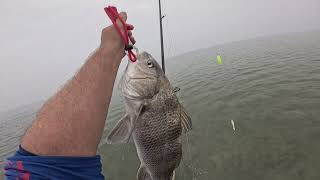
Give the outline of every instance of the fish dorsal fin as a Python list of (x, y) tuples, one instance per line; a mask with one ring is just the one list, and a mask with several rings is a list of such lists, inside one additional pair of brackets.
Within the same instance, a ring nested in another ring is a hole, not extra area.
[(152, 179), (145, 166), (141, 165), (140, 166), (140, 167), (137, 173), (137, 179), (140, 180), (152, 180)]
[(183, 129), (185, 132), (185, 133), (192, 129), (192, 122), (190, 117), (187, 113), (185, 109), (181, 104), (180, 106), (180, 113), (181, 125)]
[(110, 133), (107, 138), (107, 143), (109, 144), (122, 143), (127, 142), (130, 135), (131, 127), (130, 118), (128, 114), (125, 114), (118, 122), (115, 127), (114, 127)]

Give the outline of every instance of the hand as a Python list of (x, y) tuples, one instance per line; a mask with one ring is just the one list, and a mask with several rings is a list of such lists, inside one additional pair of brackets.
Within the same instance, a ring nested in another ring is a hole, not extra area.
[[(103, 55), (108, 56), (114, 57), (122, 59), (125, 55), (125, 45), (121, 37), (118, 33), (116, 29), (113, 25), (112, 25), (103, 29), (101, 37), (100, 51), (101, 50)], [(133, 44), (135, 43), (135, 39), (134, 38), (131, 30), (128, 30), (128, 34), (130, 39)], [(127, 14), (125, 12), (121, 12), (120, 15), (120, 16), (126, 23), (127, 18)], [(123, 32), (124, 30), (124, 28), (120, 20), (118, 19), (116, 22), (119, 27)]]

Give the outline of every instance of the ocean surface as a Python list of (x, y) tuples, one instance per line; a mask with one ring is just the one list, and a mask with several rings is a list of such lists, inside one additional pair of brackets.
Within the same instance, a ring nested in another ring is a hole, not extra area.
[[(214, 179), (225, 180), (320, 180), (320, 31), (304, 33), (296, 33), (234, 42), (192, 52), (172, 58), (167, 61), (167, 74), (173, 85), (181, 88), (178, 97), (191, 116), (194, 130), (183, 136), (183, 159), (176, 173), (176, 180), (210, 180)], [(99, 151), (102, 157), (103, 165), (103, 172), (107, 180), (131, 180), (135, 178), (139, 163), (133, 143), (118, 145), (106, 145), (102, 139)], [(11, 110), (0, 114), (0, 164), (5, 157), (14, 151), (26, 129), (30, 124), (41, 104), (41, 102)], [(122, 101), (119, 91), (115, 88), (105, 130), (104, 137), (121, 117), (124, 113)], [(217, 64), (216, 55), (222, 55), (222, 65)], [(231, 120), (235, 122), (235, 132), (232, 127)]]

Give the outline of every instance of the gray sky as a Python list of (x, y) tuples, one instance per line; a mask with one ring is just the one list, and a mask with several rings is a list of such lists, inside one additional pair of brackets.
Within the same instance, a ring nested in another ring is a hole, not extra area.
[[(157, 0), (133, 0), (129, 1), (123, 0), (114, 1), (84, 0), (71, 1), (61, 0), (48, 1), (40, 0), (0, 0), (0, 7), (0, 106), (0, 111), (22, 105), (45, 99), (51, 95), (69, 79), (83, 63), (90, 52), (94, 50), (99, 44), (101, 29), (110, 23), (103, 10), (104, 5), (111, 3), (120, 9), (128, 12), (129, 17), (128, 21), (136, 27), (134, 33), (138, 42), (137, 46), (141, 49), (151, 52), (155, 57), (159, 58), (159, 32)], [(320, 0), (314, 0), (198, 0), (194, 1), (180, 0), (163, 0), (163, 11), (167, 16), (164, 22), (165, 40), (165, 49), (168, 56), (173, 56), (185, 52), (226, 42), (273, 34), (320, 29)]]

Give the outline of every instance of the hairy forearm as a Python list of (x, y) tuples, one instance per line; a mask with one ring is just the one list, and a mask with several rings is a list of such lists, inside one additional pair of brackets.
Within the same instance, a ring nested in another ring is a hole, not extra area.
[(119, 53), (115, 53), (103, 54), (101, 50), (97, 50), (87, 61), (72, 80), (70, 81), (55, 95), (43, 106), (32, 126), (27, 132), (22, 141), (22, 146), (32, 152), (41, 155), (58, 155), (81, 156), (88, 156), (95, 155), (97, 148), (104, 126), (115, 80), (118, 68), (123, 54)]

